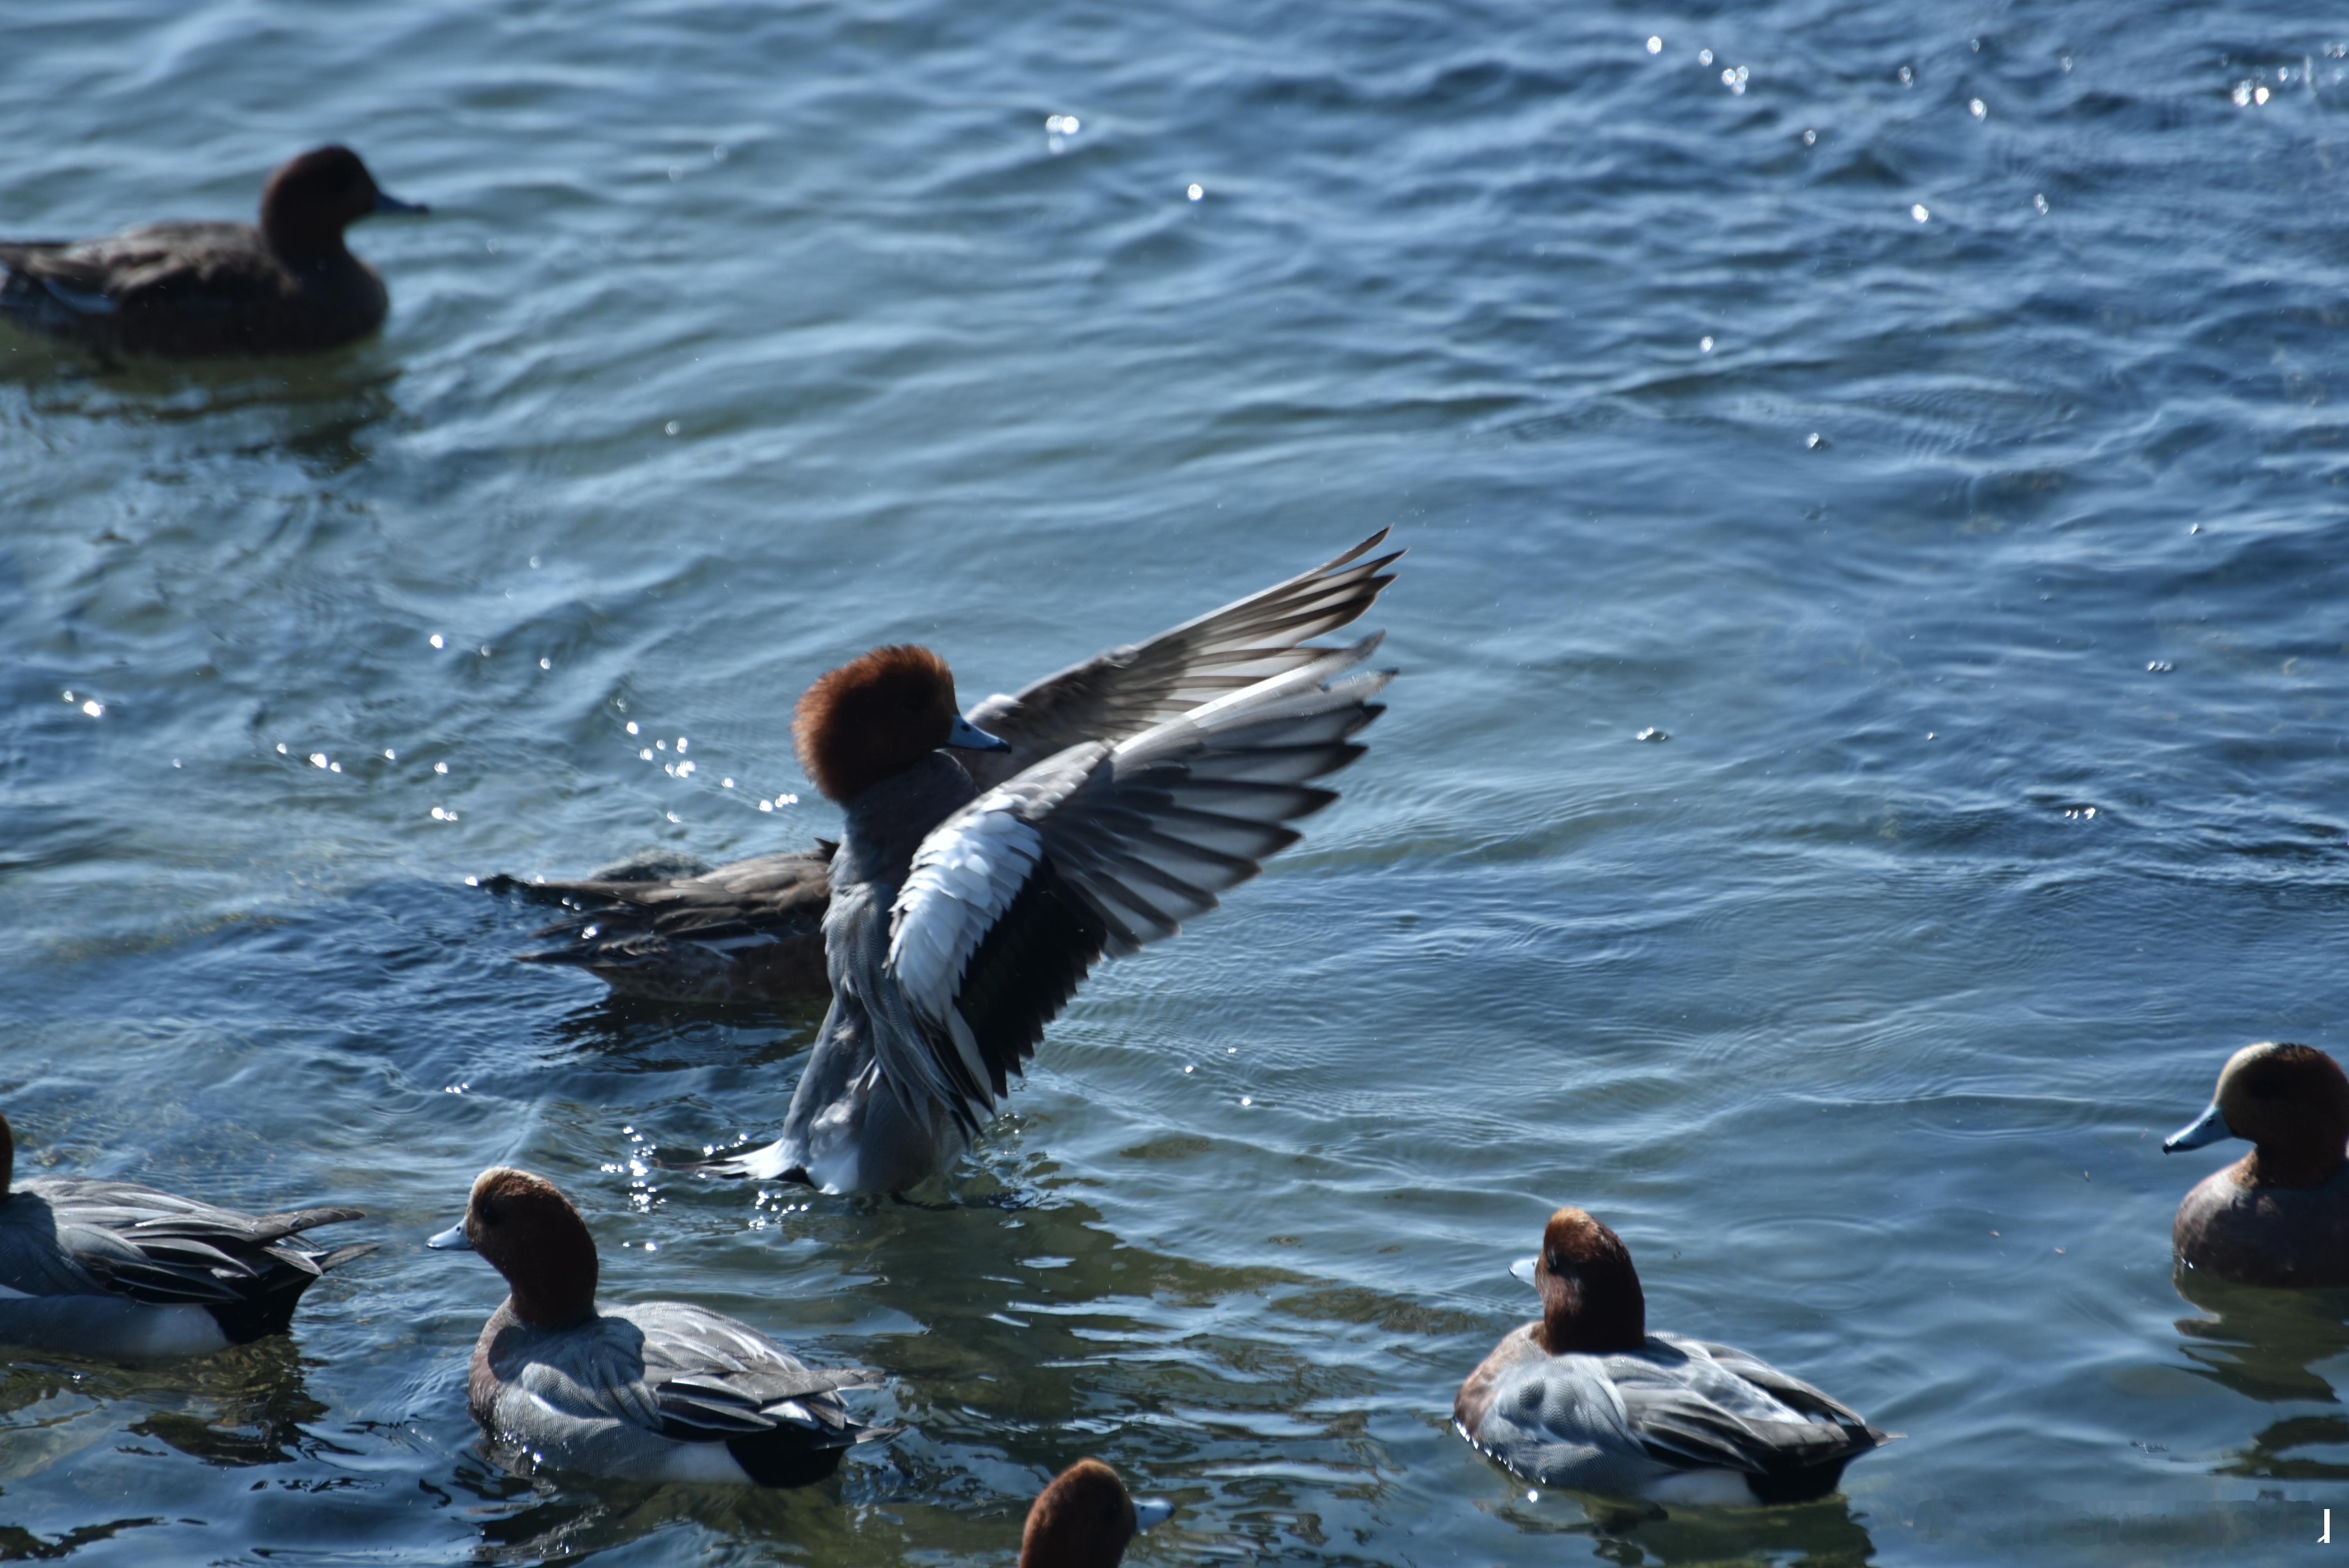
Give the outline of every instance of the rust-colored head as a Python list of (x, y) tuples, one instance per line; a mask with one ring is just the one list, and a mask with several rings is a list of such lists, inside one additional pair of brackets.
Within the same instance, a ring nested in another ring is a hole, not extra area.
[(909, 769), (951, 739), (958, 717), (952, 673), (944, 658), (916, 644), (882, 646), (817, 678), (799, 701), (793, 725), (794, 743), (802, 766), (823, 795), (844, 803), (872, 786)]
[(1557, 1209), (1547, 1223), (1535, 1276), (1544, 1315), (1538, 1337), (1549, 1354), (1635, 1351), (1645, 1344), (1644, 1295), (1629, 1251), (1612, 1230), (1577, 1207)]
[(2301, 1044), (2261, 1042), (2243, 1047), (2232, 1056), (2220, 1075), (2211, 1109), (2199, 1122), (2174, 1136), (2164, 1147), (2174, 1150), (2198, 1147), (2229, 1135), (2252, 1142), (2257, 1147), (2239, 1166), (2244, 1184), (2304, 1188), (2322, 1186), (2343, 1165), (2349, 1139), (2349, 1075), (2324, 1051)]
[(377, 211), (422, 211), (421, 206), (400, 201), (381, 191), (359, 157), (346, 147), (331, 145), (306, 151), (280, 167), (272, 176), (262, 197), (259, 225), (271, 250), (287, 262), (301, 263), (328, 259), (344, 253), (343, 231), (347, 224)]
[(1067, 1468), (1039, 1495), (1027, 1519), (1018, 1568), (1114, 1568), (1140, 1527), (1135, 1505), (1114, 1469), (1095, 1458), (1084, 1458)]
[(533, 1173), (499, 1166), (484, 1171), (473, 1184), (462, 1227), (465, 1241), (507, 1279), (514, 1315), (533, 1327), (564, 1328), (593, 1316), (598, 1263), (594, 1240), (574, 1205), (553, 1183)]

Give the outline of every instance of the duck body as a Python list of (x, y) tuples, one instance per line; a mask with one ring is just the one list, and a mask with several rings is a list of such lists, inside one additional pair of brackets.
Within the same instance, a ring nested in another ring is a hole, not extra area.
[(667, 861), (650, 875), (614, 875), (640, 868), (624, 863), (568, 882), (523, 883), (502, 877), (489, 880), (493, 892), (513, 891), (571, 906), (566, 915), (533, 934), (562, 944), (517, 955), (522, 961), (585, 968), (623, 995), (686, 1002), (761, 1004), (820, 999), (829, 994), (823, 931), (836, 845), (820, 841), (815, 850), (761, 855), (715, 867)]
[[(485, 879), (488, 888), (568, 904), (570, 913), (533, 934), (556, 941), (523, 960), (583, 968), (626, 995), (681, 1001), (767, 1003), (824, 999), (833, 987), (824, 920), (835, 880), (833, 846), (820, 840), (813, 849), (764, 855), (716, 867), (664, 854), (620, 862), (579, 880), (525, 883), (506, 876)], [(1003, 738), (1003, 748), (957, 753), (976, 791), (992, 789), (1075, 744), (1120, 742), (1250, 685), (1300, 666), (1324, 652), (1299, 645), (1361, 616), (1392, 579), (1381, 573), (1396, 557), (1361, 559), (1385, 537), (1383, 531), (1330, 562), (1137, 644), (1121, 645), (972, 707), (967, 720), (979, 732)]]
[(813, 1371), (761, 1333), (730, 1317), (684, 1303), (598, 1304), (588, 1321), (559, 1328), (536, 1328), (518, 1318), (509, 1300), (492, 1315), (476, 1344), (469, 1377), (469, 1404), (478, 1422), (492, 1438), (527, 1449), (543, 1463), (583, 1473), (649, 1481), (801, 1486), (830, 1476), (855, 1444), (891, 1434), (851, 1421), (836, 1390), (874, 1382), (871, 1373)]
[(286, 1330), (300, 1296), (327, 1270), (374, 1249), (369, 1243), (330, 1251), (305, 1245), (301, 1233), (312, 1228), (364, 1217), (355, 1209), (322, 1208), (254, 1216), (125, 1181), (55, 1177), (15, 1184), (0, 1202), (0, 1343), (128, 1361), (209, 1354)]
[(506, 1278), (511, 1293), (487, 1321), (475, 1345), (468, 1377), (469, 1406), (486, 1434), (558, 1469), (635, 1480), (799, 1486), (833, 1474), (846, 1449), (895, 1434), (851, 1420), (838, 1391), (874, 1384), (878, 1375), (859, 1368), (814, 1370), (751, 1326), (692, 1304), (670, 1301), (615, 1305), (594, 1300), (598, 1264), (595, 1243), (577, 1211), (553, 1183), (528, 1172), (498, 1166), (476, 1179), (462, 1224), (429, 1239), (434, 1250), (479, 1252)]
[(1806, 1501), (1833, 1491), (1848, 1460), (1880, 1440), (1854, 1412), (1814, 1388), (1733, 1347), (1670, 1335), (1649, 1335), (1639, 1349), (1603, 1354), (1548, 1354), (1539, 1345), (1537, 1322), (1508, 1335), (1463, 1387), (1454, 1416), (1463, 1435), (1514, 1473), (1537, 1483), (1604, 1494), (1685, 1503), (1744, 1505)]
[(2275, 1287), (2334, 1288), (2349, 1286), (2349, 1164), (2315, 1188), (2297, 1189), (2259, 1184), (2247, 1159), (2206, 1177), (2183, 1200), (2173, 1222), (2175, 1255), (2187, 1265), (2238, 1283)]
[(2178, 1264), (2237, 1283), (2271, 1287), (2332, 1288), (2349, 1286), (2349, 1078), (2325, 1052), (2302, 1045), (2263, 1041), (2238, 1050), (2222, 1069), (2211, 1104), (2199, 1119), (2164, 1141), (2166, 1153), (2192, 1150), (2234, 1137), (2253, 1142), (2253, 1151), (2199, 1181), (2183, 1200), (2173, 1221), (2173, 1245)]
[(1364, 750), (1348, 738), (1383, 711), (1371, 700), (1393, 673), (1356, 669), (1379, 645), (1375, 635), (1348, 648), (1282, 648), (1280, 674), (1243, 683), (1120, 742), (1074, 743), (981, 793), (964, 765), (932, 747), (971, 748), (977, 764), (1014, 747), (954, 713), (951, 673), (922, 647), (883, 647), (823, 676), (802, 701), (794, 731), (812, 777), (848, 811), (823, 927), (833, 1000), (776, 1143), (703, 1164), (712, 1174), (801, 1181), (828, 1191), (902, 1191), (943, 1170), (980, 1130), (1055, 1016), (1095, 963), (1172, 935), (1300, 834), (1286, 825), (1338, 798), (1307, 781), (1346, 767)]
[(389, 298), (379, 273), (349, 253), (341, 236), (345, 224), (372, 212), (423, 211), (381, 193), (356, 154), (330, 146), (304, 154), (277, 170), (264, 193), (260, 223), (164, 221), (93, 240), (0, 242), (0, 317), (26, 331), (75, 342), (105, 354), (173, 358), (300, 354), (338, 346), (375, 332), (386, 316)]
[(1725, 1505), (1778, 1504), (1816, 1499), (1833, 1491), (1848, 1460), (1891, 1439), (1853, 1410), (1808, 1384), (1730, 1346), (1646, 1331), (1643, 1292), (1628, 1250), (1613, 1232), (1578, 1208), (1557, 1210), (1546, 1226), (1542, 1253), (1514, 1270), (1536, 1284), (1545, 1315), (1508, 1334), (1464, 1383), (1455, 1400), (1454, 1427), (1479, 1449), (1526, 1480), (1597, 1493), (1673, 1502)]
[(937, 750), (906, 771), (874, 785), (850, 802), (832, 871), (831, 893), (822, 932), (832, 1000), (817, 1045), (788, 1110), (778, 1154), (815, 1185), (833, 1191), (903, 1191), (958, 1158), (968, 1142), (968, 1129), (952, 1115), (922, 1118), (900, 1096), (876, 1092), (884, 1034), (915, 1029), (888, 966), (892, 914), (923, 839), (976, 796), (976, 786), (960, 761)]

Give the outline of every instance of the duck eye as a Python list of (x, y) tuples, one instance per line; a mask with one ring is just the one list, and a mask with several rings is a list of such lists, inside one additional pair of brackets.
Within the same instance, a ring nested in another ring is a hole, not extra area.
[(502, 1219), (496, 1204), (492, 1201), (485, 1200), (477, 1206), (477, 1212), (484, 1224), (493, 1226), (499, 1224)]

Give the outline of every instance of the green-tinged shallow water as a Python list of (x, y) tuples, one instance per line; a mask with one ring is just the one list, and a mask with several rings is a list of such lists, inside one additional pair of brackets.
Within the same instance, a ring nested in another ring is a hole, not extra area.
[[(250, 1207), (357, 1203), (383, 1247), (313, 1290), (290, 1339), (158, 1371), (21, 1357), (0, 1377), (0, 1555), (248, 1563), (1009, 1562), (1036, 1487), (1086, 1451), (1179, 1507), (1134, 1563), (2321, 1562), (2320, 1509), (2349, 1506), (2344, 1304), (2174, 1290), (2169, 1213), (2225, 1150), (2162, 1157), (2236, 1045), (2277, 1037), (2347, 1051), (2349, 519), (2342, 500), (2349, 26), (2320, 8), (1845, 3), (1667, 9), (1492, 5), (750, 5), (16, 0), (0, 15), (0, 233), (84, 234), (156, 216), (242, 216), (283, 157), (336, 138), (433, 215), (356, 230), (395, 300), (381, 339), (305, 365), (117, 371), (0, 333), (0, 1083), (25, 1169), (130, 1175)], [(985, 1143), (921, 1206), (712, 1185), (648, 1163), (779, 1125), (816, 1016), (616, 1005), (585, 976), (513, 965), (536, 913), (465, 885), (471, 874), (570, 874), (653, 841), (717, 859), (801, 844), (836, 823), (791, 756), (788, 707), (812, 675), (879, 641), (933, 643), (975, 699), (1288, 575), (1389, 524), (1412, 552), (1383, 603), (1392, 707), (1306, 841), (1177, 940), (1092, 976)], [(420, 1245), (492, 1161), (552, 1175), (595, 1225), (609, 1296), (688, 1296), (888, 1379), (859, 1409), (909, 1429), (812, 1491), (761, 1496), (507, 1476), (478, 1446), (462, 1368), (497, 1276)], [(1565, 1201), (1616, 1225), (1643, 1269), (1653, 1326), (1748, 1346), (1907, 1434), (1811, 1507), (1625, 1513), (1514, 1484), (1447, 1429), (1456, 1384), (1532, 1301), (1505, 1269)]]

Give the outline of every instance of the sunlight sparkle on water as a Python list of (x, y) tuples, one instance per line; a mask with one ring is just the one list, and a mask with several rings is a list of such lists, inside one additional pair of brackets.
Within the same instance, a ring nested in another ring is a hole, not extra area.
[(1189, 201), (1195, 202), (1203, 199), (1205, 190), (1201, 184), (1195, 182), (1188, 185), (1186, 189), (1186, 196)]
[(1658, 36), (1651, 36), (1646, 41), (1646, 49), (1649, 54), (1653, 55), (1660, 54), (1663, 46), (1663, 40)]
[(1912, 204), (1909, 210), (1909, 214), (1915, 222), (1921, 224), (1929, 221), (1930, 214), (1929, 208), (1921, 203)]

